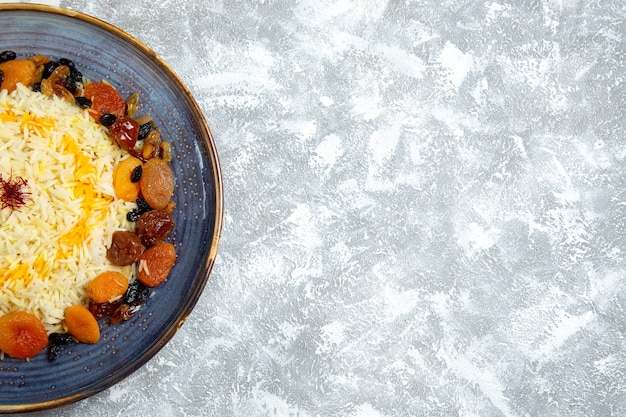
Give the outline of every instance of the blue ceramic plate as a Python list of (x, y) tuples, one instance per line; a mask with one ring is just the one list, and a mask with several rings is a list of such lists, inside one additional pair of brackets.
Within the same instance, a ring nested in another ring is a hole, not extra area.
[(44, 351), (29, 361), (6, 358), (0, 362), (0, 413), (24, 412), (56, 407), (85, 398), (107, 388), (123, 379), (143, 365), (168, 342), (190, 313), (204, 288), (216, 256), (222, 227), (223, 209), (221, 174), (214, 140), (200, 109), (187, 89), (170, 68), (147, 47), (121, 30), (95, 18), (70, 10), (29, 4), (0, 4), (0, 51), (11, 50), (22, 56), (43, 54), (55, 59), (64, 57), (73, 60), (86, 77), (93, 80), (108, 79), (125, 96), (135, 91), (139, 91), (141, 103), (139, 114), (150, 114), (171, 144), (174, 158), (171, 165), (178, 183), (173, 198), (177, 205), (175, 213), (176, 228), (170, 240), (176, 245), (178, 259), (167, 281), (155, 289), (155, 294), (134, 319), (111, 326), (103, 322), (101, 341), (94, 345), (78, 344), (65, 349), (57, 362), (49, 362)]

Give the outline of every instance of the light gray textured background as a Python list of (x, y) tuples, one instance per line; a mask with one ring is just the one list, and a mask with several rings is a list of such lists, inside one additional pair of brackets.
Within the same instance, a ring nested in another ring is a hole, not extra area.
[(36, 416), (335, 416), (358, 417), (425, 416), (501, 417), (626, 415), (625, 204), (626, 7), (622, 1), (544, 0), (429, 1), (411, 0), (164, 0), (63, 0), (50, 2), (92, 14), (128, 31), (160, 54), (189, 86), (207, 117), (217, 141), (225, 183), (225, 227), (214, 272), (193, 314), (171, 342), (142, 369), (112, 388), (82, 402)]

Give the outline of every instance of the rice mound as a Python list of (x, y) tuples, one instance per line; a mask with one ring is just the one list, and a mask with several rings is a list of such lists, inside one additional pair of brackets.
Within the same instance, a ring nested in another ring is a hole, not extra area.
[(113, 231), (132, 228), (124, 215), (136, 205), (115, 198), (113, 186), (113, 169), (126, 154), (84, 110), (55, 96), (49, 97), (18, 84), (18, 89), (10, 93), (3, 89), (0, 93), (0, 173), (3, 179), (18, 176), (27, 181), (30, 194), (26, 204), (18, 210), (0, 209), (0, 315), (17, 310), (29, 311), (41, 319), (49, 332), (62, 331), (65, 308), (77, 304), (87, 304), (86, 285), (99, 273), (112, 270), (120, 271), (130, 279), (133, 267), (121, 267), (111, 264), (106, 257), (106, 249), (110, 244)]

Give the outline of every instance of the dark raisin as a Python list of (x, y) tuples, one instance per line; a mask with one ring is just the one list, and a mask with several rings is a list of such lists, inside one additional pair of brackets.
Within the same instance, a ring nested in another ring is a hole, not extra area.
[(142, 214), (148, 211), (152, 210), (152, 207), (148, 204), (146, 200), (142, 198), (138, 198), (137, 200), (136, 198), (136, 203), (138, 207), (138, 208), (142, 213)]
[(55, 61), (49, 61), (48, 63), (44, 64), (44, 69), (42, 74), (42, 78), (46, 79), (50, 77), (54, 71), (59, 65), (59, 63)]
[(61, 353), (61, 349), (59, 345), (50, 343), (47, 347), (47, 359), (51, 362), (55, 361), (57, 360)]
[(152, 292), (151, 288), (145, 285), (140, 283), (139, 287), (139, 291), (137, 295), (133, 304), (137, 304), (141, 305), (146, 304), (149, 299)]
[(73, 61), (69, 59), (65, 58), (60, 58), (58, 62), (59, 62), (60, 65), (64, 65), (69, 67), (71, 70), (71, 68), (75, 68), (75, 65)]
[(4, 51), (0, 53), (0, 62), (4, 62), (14, 60), (16, 59), (17, 55), (15, 52), (11, 51)]
[(127, 213), (127, 220), (133, 222), (137, 221), (141, 215), (153, 209), (149, 204), (148, 204), (146, 200), (142, 198), (136, 199), (137, 208), (132, 210)]
[(48, 360), (52, 362), (53, 361), (57, 360), (61, 353), (61, 346), (76, 343), (76, 339), (70, 334), (66, 333), (53, 333), (48, 336), (47, 355)]
[(0, 70), (0, 86), (4, 80), (4, 74), (2, 70)]
[(65, 85), (67, 90), (74, 94), (78, 89), (79, 85), (81, 85), (83, 80), (83, 74), (74, 67), (70, 67), (70, 72), (69, 76), (65, 79)]
[(138, 140), (144, 140), (150, 133), (153, 129), (153, 125), (150, 121), (139, 126), (139, 129)]
[(140, 181), (142, 174), (142, 165), (139, 165), (133, 169), (131, 176), (131, 181), (132, 183), (136, 183)]
[(136, 280), (131, 283), (130, 283), (124, 296), (124, 303), (129, 304), (134, 303), (139, 293), (140, 289), (139, 284), (141, 283), (137, 280)]
[(81, 108), (88, 108), (92, 106), (92, 101), (85, 97), (79, 96), (80, 97), (75, 97), (75, 101), (77, 105)]
[(128, 212), (126, 217), (128, 221), (132, 222), (136, 222), (140, 217), (143, 214), (136, 209), (134, 209)]
[(136, 296), (138, 291), (137, 280), (136, 280), (132, 282), (131, 282), (128, 287), (125, 294), (124, 295), (124, 303), (129, 304), (133, 302)]
[(37, 82), (32, 85), (32, 90), (35, 92), (41, 92), (41, 82)]
[(151, 291), (150, 287), (143, 284), (137, 280), (131, 282), (124, 296), (124, 303), (129, 305), (134, 304), (145, 304), (150, 296)]
[(99, 117), (99, 121), (101, 125), (108, 127), (113, 125), (117, 119), (115, 115), (108, 113), (106, 113)]
[(66, 345), (71, 344), (76, 342), (76, 339), (71, 334), (67, 333), (51, 333), (48, 338), (50, 343), (54, 343), (62, 345)]

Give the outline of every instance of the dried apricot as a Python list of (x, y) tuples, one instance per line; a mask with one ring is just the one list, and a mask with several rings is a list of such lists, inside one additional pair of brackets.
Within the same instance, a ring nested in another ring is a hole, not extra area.
[(1, 89), (6, 89), (10, 92), (14, 90), (19, 82), (20, 83), (26, 86), (30, 86), (34, 80), (37, 67), (34, 63), (29, 60), (12, 60), (0, 63), (0, 71), (2, 71), (4, 77), (0, 85)]
[(97, 303), (102, 303), (109, 302), (124, 295), (128, 287), (128, 279), (122, 273), (115, 271), (107, 271), (96, 276), (87, 286), (87, 293), (90, 299)]
[(176, 254), (174, 245), (168, 242), (161, 242), (146, 250), (139, 259), (137, 277), (140, 282), (145, 285), (151, 287), (159, 286), (167, 277), (176, 260)]
[(100, 82), (91, 82), (84, 87), (83, 96), (92, 101), (90, 112), (97, 121), (102, 114), (111, 114), (117, 117), (120, 117), (124, 115), (126, 111), (126, 105), (125, 101), (113, 86)]
[(141, 166), (142, 162), (138, 158), (130, 157), (119, 162), (114, 169), (113, 176), (113, 186), (117, 198), (126, 201), (135, 201), (138, 197), (141, 189), (140, 182), (132, 182), (131, 178), (134, 170), (137, 166)]
[(83, 343), (88, 343), (92, 344), (97, 342), (100, 338), (100, 331), (98, 323), (94, 316), (85, 306), (78, 304), (67, 308), (65, 312), (65, 322), (68, 332), (72, 335), (79, 341)]
[(166, 207), (173, 194), (174, 188), (174, 175), (168, 163), (158, 158), (151, 158), (142, 166), (142, 176), (140, 182), (141, 192), (144, 198), (153, 209), (161, 209)]
[(18, 358), (29, 358), (34, 356), (43, 349), (47, 345), (48, 339), (47, 332), (41, 320), (34, 315), (30, 313), (22, 311), (11, 312), (0, 317), (0, 350), (6, 354)]

